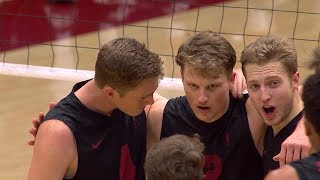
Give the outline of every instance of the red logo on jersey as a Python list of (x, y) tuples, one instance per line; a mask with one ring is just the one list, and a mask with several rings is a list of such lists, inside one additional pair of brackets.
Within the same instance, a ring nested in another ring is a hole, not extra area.
[(214, 180), (218, 179), (222, 172), (222, 162), (220, 156), (219, 156), (215, 154), (213, 155), (207, 155), (205, 158), (204, 175), (203, 180)]
[(130, 153), (129, 146), (126, 144), (121, 147), (121, 152), (120, 169), (120, 180), (134, 180), (136, 175), (136, 169), (132, 161)]
[(317, 169), (319, 173), (320, 171), (320, 161), (317, 161), (316, 164), (316, 166), (319, 168)]
[(92, 146), (93, 151), (94, 150), (98, 149), (98, 148), (104, 139), (104, 136), (103, 138), (99, 140), (96, 144), (91, 144)]

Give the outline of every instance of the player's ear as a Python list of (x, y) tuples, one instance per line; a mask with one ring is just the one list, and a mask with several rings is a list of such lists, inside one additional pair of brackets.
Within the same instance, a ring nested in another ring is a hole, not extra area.
[(113, 97), (114, 96), (116, 92), (115, 89), (110, 86), (107, 85), (103, 87), (103, 91), (104, 95), (108, 96), (109, 97)]
[(181, 66), (180, 71), (182, 82), (184, 79), (183, 68)]
[(236, 86), (234, 86), (236, 78), (236, 72), (232, 71), (231, 73), (227, 73), (227, 78), (229, 81), (229, 90), (232, 91), (232, 89)]
[(236, 72), (232, 71), (230, 77), (229, 78), (232, 86), (235, 82), (236, 74)]
[(292, 75), (292, 78), (293, 88), (298, 91), (298, 90), (300, 83), (300, 76), (299, 72), (296, 72), (296, 73)]

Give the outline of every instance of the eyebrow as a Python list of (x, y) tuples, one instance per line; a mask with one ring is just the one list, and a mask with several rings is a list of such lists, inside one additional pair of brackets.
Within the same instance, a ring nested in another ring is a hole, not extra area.
[(246, 82), (248, 83), (246, 84), (253, 83), (257, 83), (257, 81), (255, 80), (251, 80)]
[[(270, 76), (265, 78), (267, 80), (269, 80), (275, 78), (282, 78), (279, 76)], [(246, 84), (252, 83), (256, 83), (259, 81), (255, 80), (250, 80), (246, 82), (248, 83)]]
[(279, 78), (282, 78), (279, 76), (270, 76), (265, 79)]

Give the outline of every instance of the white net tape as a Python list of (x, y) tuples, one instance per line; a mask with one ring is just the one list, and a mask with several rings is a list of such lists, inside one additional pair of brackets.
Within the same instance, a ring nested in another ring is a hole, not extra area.
[[(35, 78), (50, 79), (55, 80), (74, 81), (74, 82), (86, 80), (94, 77), (94, 71), (82, 70), (69, 69), (61, 68), (56, 68), (40, 66), (26, 65), (21, 64), (3, 63), (4, 62), (0, 63), (0, 74), (14, 76), (28, 77)], [(165, 77), (160, 81), (159, 88), (157, 89), (165, 91), (167, 90), (182, 91), (183, 89), (181, 79), (177, 78), (169, 78)]]

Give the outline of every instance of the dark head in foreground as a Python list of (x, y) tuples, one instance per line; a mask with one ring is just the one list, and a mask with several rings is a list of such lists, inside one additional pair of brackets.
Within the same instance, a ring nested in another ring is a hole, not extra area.
[(202, 179), (202, 171), (204, 163), (204, 157), (202, 153), (204, 148), (198, 137), (191, 138), (183, 135), (174, 135), (167, 138), (162, 139), (160, 142), (151, 147), (146, 156), (145, 169), (147, 180), (198, 180)]

